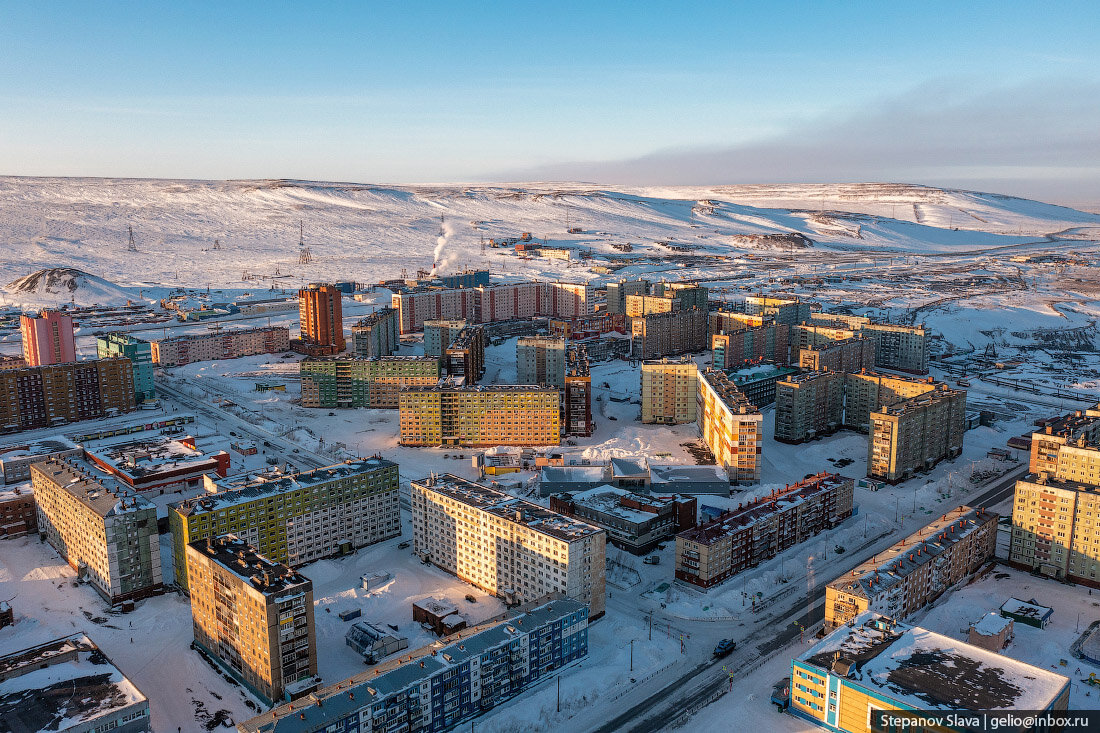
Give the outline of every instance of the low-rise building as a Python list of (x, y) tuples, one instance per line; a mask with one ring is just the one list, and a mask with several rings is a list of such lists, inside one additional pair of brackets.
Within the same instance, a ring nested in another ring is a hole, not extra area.
[(125, 333), (112, 332), (97, 336), (96, 340), (98, 357), (102, 359), (113, 357), (125, 357), (131, 362), (135, 393), (135, 402), (138, 403), (155, 398), (152, 348), (150, 342), (135, 337)]
[(59, 458), (80, 457), (83, 452), (81, 447), (64, 436), (57, 436), (29, 442), (21, 442), (0, 446), (0, 484), (21, 483), (30, 480), (30, 465), (51, 458)]
[(147, 597), (159, 592), (163, 587), (156, 510), (152, 503), (86, 461), (68, 457), (32, 464), (31, 470), (37, 513), (38, 531), (77, 572), (78, 579), (87, 581), (111, 604)]
[(413, 550), (438, 567), (493, 594), (507, 599), (528, 602), (550, 593), (559, 592), (587, 604), (594, 618), (604, 613), (605, 530), (562, 515), (493, 488), (472, 482), (448, 473), (412, 482)]
[(101, 446), (87, 446), (84, 455), (87, 460), (113, 476), (132, 490), (146, 494), (155, 493), (159, 495), (169, 492), (199, 488), (206, 473), (222, 478), (228, 474), (231, 462), (229, 454), (224, 449), (210, 455), (198, 449), (193, 436), (173, 437), (159, 435), (149, 438)]
[[(875, 713), (897, 711), (968, 715), (973, 711), (1066, 711), (1068, 704), (1071, 681), (1064, 676), (964, 642), (872, 613), (864, 613), (838, 629), (791, 661), (789, 712), (831, 731), (846, 733), (869, 733), (893, 728), (873, 719)], [(955, 727), (935, 727), (939, 730), (963, 730)]]
[(558, 445), (561, 439), (561, 395), (555, 387), (532, 385), (464, 386), (449, 378), (433, 386), (411, 386), (402, 388), (399, 397), (400, 425), (400, 444), (408, 446), (450, 446), (487, 447), (499, 445), (537, 446)]
[(175, 581), (186, 592), (188, 585), (184, 546), (193, 542), (233, 532), (267, 558), (296, 567), (321, 558), (350, 553), (359, 548), (400, 535), (400, 502), (397, 464), (376, 456), (303, 472), (290, 474), (274, 473), (205, 481), (208, 493), (173, 505), (169, 513), (169, 525), (172, 534)]
[(705, 588), (719, 584), (734, 575), (767, 560), (823, 531), (834, 527), (853, 513), (854, 479), (823, 472), (723, 514), (692, 529), (679, 533), (676, 538), (675, 578)]
[(408, 386), (430, 386), (438, 383), (441, 372), (439, 359), (431, 356), (389, 356), (368, 358), (344, 356), (304, 358), (299, 363), (302, 395), (301, 405), (308, 408), (373, 408), (394, 409), (398, 407), (401, 388)]
[(550, 509), (565, 515), (577, 518), (604, 529), (607, 533), (607, 542), (635, 554), (645, 554), (677, 533), (696, 526), (697, 501), (694, 497), (649, 495), (605, 485), (593, 489), (550, 497)]
[(400, 344), (397, 311), (391, 307), (386, 306), (359, 320), (351, 328), (354, 352), (356, 356), (364, 358), (389, 356), (395, 352)]
[(184, 334), (151, 341), (152, 362), (164, 367), (173, 367), (201, 361), (242, 358), (248, 356), (286, 352), (290, 349), (289, 328), (284, 326), (270, 326), (256, 328), (219, 330), (208, 333)]
[(825, 624), (828, 629), (842, 625), (868, 610), (902, 619), (930, 604), (951, 587), (969, 576), (992, 558), (995, 550), (998, 515), (981, 508), (959, 507), (870, 559), (826, 586)]
[(20, 537), (37, 531), (37, 517), (36, 506), (33, 493), (33, 485), (28, 483), (0, 488), (0, 539)]
[(238, 537), (229, 534), (188, 544), (185, 550), (195, 645), (267, 705), (300, 697), (318, 687), (312, 582), (283, 564), (271, 561)]
[(588, 607), (567, 598), (555, 597), (524, 607), (380, 665), (313, 693), (308, 699), (280, 706), (238, 725), (240, 733), (312, 733), (325, 730), (370, 732), (393, 731), (447, 731), (514, 697), (588, 655)]
[(904, 401), (884, 407), (870, 414), (870, 433), (868, 449), (868, 476), (892, 483), (904, 480), (919, 471), (926, 471), (941, 460), (955, 457), (961, 453), (965, 431), (966, 392), (941, 385), (934, 390)]
[(148, 699), (84, 633), (77, 633), (0, 656), (0, 721), (6, 730), (15, 733), (44, 730), (66, 733), (91, 733), (110, 730), (119, 733), (146, 733), (152, 730)]
[(744, 397), (724, 372), (708, 369), (699, 375), (699, 388), (697, 410), (697, 422), (704, 441), (713, 454), (718, 465), (726, 469), (732, 482), (752, 484), (760, 481), (762, 457), (762, 416), (759, 410)]

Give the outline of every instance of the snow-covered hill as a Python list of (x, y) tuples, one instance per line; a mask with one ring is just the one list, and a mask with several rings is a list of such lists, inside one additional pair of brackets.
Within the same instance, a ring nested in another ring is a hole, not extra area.
[[(1029, 243), (1054, 234), (1067, 239), (1100, 239), (1100, 215), (1008, 196), (898, 184), (867, 184), (617, 188), (570, 184), (396, 186), (292, 181), (195, 181), (0, 177), (0, 282), (11, 282), (44, 268), (73, 267), (110, 283), (122, 294), (130, 287), (173, 286), (255, 287), (255, 275), (292, 275), (284, 284), (335, 279), (374, 281), (441, 262), (444, 270), (490, 265), (494, 271), (522, 277), (592, 278), (589, 268), (577, 263), (519, 258), (481, 244), (483, 240), (529, 233), (552, 244), (590, 251), (596, 257), (662, 257), (674, 251), (737, 256), (779, 247), (756, 235), (798, 232), (813, 241), (814, 251), (903, 254), (968, 252)], [(299, 266), (299, 220), (314, 262)], [(138, 252), (127, 252), (127, 227), (133, 226)], [(20, 303), (28, 294), (7, 289), (4, 299)], [(620, 250), (628, 243), (634, 248), (628, 256)]]

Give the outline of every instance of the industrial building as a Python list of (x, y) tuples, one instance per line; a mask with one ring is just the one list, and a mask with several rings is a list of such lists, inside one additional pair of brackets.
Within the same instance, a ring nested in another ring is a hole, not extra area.
[(23, 356), (26, 366), (33, 367), (68, 363), (77, 361), (72, 316), (67, 314), (50, 310), (44, 310), (36, 316), (25, 314), (20, 315), (20, 327), (22, 342)]
[(356, 322), (351, 328), (354, 354), (362, 358), (382, 357), (392, 355), (400, 345), (400, 339), (398, 325), (398, 315), (396, 310), (388, 306), (380, 309)]
[(665, 313), (655, 313), (628, 319), (631, 339), (631, 356), (636, 359), (657, 359), (662, 357), (702, 351), (707, 348), (707, 310), (698, 308), (693, 308)]
[(626, 489), (605, 485), (588, 490), (550, 496), (550, 510), (587, 522), (607, 531), (607, 542), (635, 554), (645, 554), (656, 548), (658, 544), (696, 525), (697, 503), (696, 498), (676, 495), (664, 496), (636, 493)]
[(30, 481), (30, 464), (52, 458), (80, 457), (84, 449), (64, 436), (57, 436), (29, 442), (22, 442), (0, 446), (0, 484), (10, 484)]
[(422, 733), (446, 731), (468, 722), (472, 729), (476, 717), (554, 675), (588, 654), (588, 610), (584, 604), (565, 598), (551, 598), (524, 607), (373, 668), (311, 694), (308, 699), (278, 707), (238, 725), (240, 733), (314, 733), (318, 731), (399, 732)]
[(966, 392), (941, 385), (933, 391), (884, 407), (870, 414), (870, 432), (868, 448), (868, 477), (894, 483), (907, 479), (916, 472), (928, 470), (941, 460), (958, 456), (962, 451), (965, 430)]
[[(928, 713), (957, 713), (965, 717), (973, 711), (1066, 711), (1069, 702), (1070, 680), (1054, 672), (945, 636), (873, 613), (864, 613), (838, 629), (791, 661), (789, 712), (826, 729), (843, 733), (870, 733), (887, 729), (873, 721), (874, 712), (917, 711)], [(934, 727), (939, 730), (973, 729), (960, 721), (960, 727)]]
[(400, 444), (408, 446), (452, 446), (485, 447), (501, 445), (537, 446), (560, 444), (561, 436), (561, 395), (556, 388), (534, 385), (463, 386), (453, 379), (447, 379), (434, 386), (410, 386), (402, 388), (399, 396)]
[(761, 475), (763, 437), (762, 432), (762, 416), (758, 408), (748, 401), (724, 372), (708, 369), (700, 373), (697, 412), (697, 422), (702, 438), (714, 456), (718, 465), (726, 468), (731, 482), (742, 484), (750, 484), (759, 482)]
[(156, 506), (113, 478), (105, 476), (92, 464), (75, 458), (53, 459), (31, 465), (31, 472), (37, 511), (38, 531), (77, 572), (78, 579), (88, 582), (111, 604), (147, 597), (160, 591), (163, 587)]
[(645, 360), (641, 366), (640, 384), (641, 402), (641, 423), (682, 424), (696, 421), (699, 390), (698, 367), (689, 356), (677, 359)]
[(0, 656), (0, 720), (4, 730), (19, 733), (46, 730), (62, 733), (100, 733), (104, 731), (119, 733), (147, 733), (152, 730), (148, 700), (85, 633), (76, 633)]
[(268, 706), (303, 696), (318, 686), (312, 581), (283, 564), (272, 561), (232, 533), (187, 544), (185, 551), (195, 645), (204, 652)]
[(549, 385), (564, 389), (565, 382), (567, 339), (560, 337), (544, 336), (519, 337), (516, 349), (517, 383)]
[(132, 363), (136, 405), (155, 398), (152, 348), (150, 343), (127, 334), (115, 332), (97, 336), (97, 356), (101, 359), (113, 357), (125, 357)]
[(992, 559), (995, 551), (998, 515), (984, 509), (960, 506), (830, 583), (826, 587), (825, 623), (827, 630), (843, 625), (867, 610), (902, 619), (929, 605), (954, 585), (962, 581)]
[(293, 474), (272, 473), (242, 478), (232, 477), (216, 481), (206, 478), (207, 494), (181, 501), (169, 510), (169, 526), (172, 534), (175, 581), (185, 592), (188, 586), (184, 547), (188, 544), (232, 532), (269, 559), (295, 567), (323, 558), (350, 553), (359, 548), (397, 536), (401, 533), (398, 473), (397, 464), (379, 457), (372, 457)]
[(179, 366), (195, 362), (239, 358), (256, 355), (281, 353), (290, 350), (289, 329), (283, 325), (256, 328), (219, 330), (208, 333), (175, 335), (151, 342), (152, 361), (163, 367)]
[(107, 358), (0, 371), (0, 434), (53, 426), (63, 423), (104, 417), (120, 412), (129, 412), (135, 408), (135, 393), (132, 366), (128, 359), (120, 357)]
[(302, 408), (383, 408), (394, 409), (398, 407), (400, 390), (406, 386), (430, 386), (438, 383), (441, 371), (439, 358), (429, 356), (395, 356), (369, 357), (336, 356), (332, 357), (306, 357), (299, 362)]
[(823, 531), (834, 527), (853, 513), (854, 480), (840, 475), (823, 472), (720, 515), (716, 518), (676, 535), (675, 578), (705, 588), (713, 586), (744, 570), (755, 566)]
[(588, 605), (591, 616), (596, 619), (604, 614), (605, 530), (562, 515), (498, 490), (447, 473), (411, 482), (412, 500), (413, 546), (415, 552), (438, 567), (508, 601), (528, 602), (550, 593), (559, 592)]
[(346, 343), (343, 327), (341, 292), (332, 285), (314, 283), (298, 291), (301, 338), (291, 342), (291, 348), (309, 356), (324, 356), (340, 354), (346, 350)]

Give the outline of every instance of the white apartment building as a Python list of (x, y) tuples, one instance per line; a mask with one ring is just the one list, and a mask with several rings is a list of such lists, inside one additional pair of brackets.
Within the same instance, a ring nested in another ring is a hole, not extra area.
[(527, 602), (557, 591), (589, 605), (591, 617), (602, 616), (605, 608), (605, 555), (606, 533), (603, 529), (560, 514), (503, 492), (450, 474), (442, 474), (411, 482), (414, 550), (423, 558), (466, 581), (500, 597), (519, 602)]

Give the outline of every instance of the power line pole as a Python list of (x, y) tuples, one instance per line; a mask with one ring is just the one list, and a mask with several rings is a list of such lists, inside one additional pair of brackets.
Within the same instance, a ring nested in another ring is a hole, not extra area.
[(128, 244), (127, 251), (132, 252), (138, 252), (136, 245), (132, 228), (131, 224), (128, 228)]

